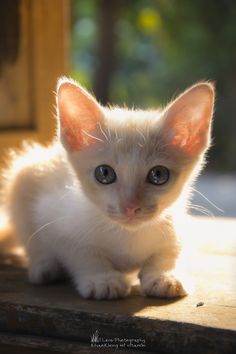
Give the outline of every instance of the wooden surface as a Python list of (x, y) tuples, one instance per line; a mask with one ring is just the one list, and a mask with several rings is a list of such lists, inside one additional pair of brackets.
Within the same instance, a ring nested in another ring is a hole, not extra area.
[[(124, 352), (189, 353), (236, 353), (236, 292), (235, 284), (236, 262), (235, 251), (236, 221), (220, 219), (215, 220), (201, 219), (194, 219), (192, 226), (192, 235), (198, 236), (199, 253), (189, 256), (192, 261), (189, 265), (195, 284), (192, 294), (182, 299), (170, 301), (144, 297), (140, 296), (138, 287), (134, 287), (132, 295), (125, 300), (107, 301), (88, 301), (80, 298), (69, 282), (62, 283), (46, 286), (33, 286), (27, 283), (24, 267), (20, 266), (20, 257), (2, 256), (2, 264), (0, 272), (0, 348), (4, 348), (4, 353), (13, 353), (14, 346), (19, 346), (24, 353), (29, 353), (23, 348), (31, 348), (30, 353), (39, 352), (50, 353), (54, 351), (69, 353), (104, 353), (104, 348), (91, 347), (91, 336), (97, 333), (99, 337), (114, 343), (116, 337), (120, 341), (124, 339), (139, 339), (139, 343), (146, 344), (136, 348), (125, 345)], [(109, 350), (114, 353), (114, 348)]]

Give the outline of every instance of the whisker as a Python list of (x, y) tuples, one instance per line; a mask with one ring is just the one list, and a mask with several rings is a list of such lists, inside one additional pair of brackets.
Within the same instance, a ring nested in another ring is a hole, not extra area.
[(194, 204), (189, 207), (193, 209), (195, 209), (193, 208), (197, 209), (207, 212), (208, 214), (214, 216), (214, 215), (211, 211), (204, 207), (200, 205), (199, 205)]
[(193, 190), (194, 191), (203, 197), (208, 203), (214, 207), (219, 211), (223, 213), (224, 213), (224, 211), (218, 207), (212, 202), (202, 193), (196, 189), (194, 188), (192, 188)]
[(98, 124), (101, 132), (107, 141), (109, 142), (109, 140), (101, 125), (100, 121)]
[(111, 141), (111, 132), (109, 126), (107, 126), (107, 130), (109, 137), (109, 141)]
[(101, 142), (104, 143), (104, 141), (103, 140), (92, 135), (88, 133), (83, 129), (81, 131), (89, 137)]
[(143, 139), (144, 142), (146, 142), (146, 138), (142, 131), (141, 131), (137, 128), (136, 127), (136, 131), (140, 134)]
[(33, 237), (37, 235), (40, 231), (44, 229), (48, 226), (55, 223), (56, 222), (60, 220), (69, 217), (67, 216), (63, 216), (65, 217), (61, 217), (54, 220), (45, 224), (40, 227), (34, 232), (30, 235), (26, 243), (25, 242), (25, 247), (27, 247), (32, 239), (33, 239)]
[(198, 211), (207, 216), (215, 217), (215, 216), (211, 211), (207, 209), (202, 206), (193, 204), (193, 205), (188, 206), (189, 209), (192, 209)]
[(200, 209), (193, 207), (190, 208), (206, 216), (210, 217), (210, 215), (204, 211)]

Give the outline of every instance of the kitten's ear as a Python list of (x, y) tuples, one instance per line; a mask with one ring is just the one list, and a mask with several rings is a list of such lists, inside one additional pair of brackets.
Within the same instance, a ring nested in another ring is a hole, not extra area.
[(210, 130), (214, 104), (214, 88), (212, 84), (205, 82), (195, 85), (186, 91), (168, 106), (164, 114), (164, 135), (168, 137), (168, 144), (173, 147), (181, 149), (185, 153), (189, 155), (198, 155), (207, 148), (210, 142)]
[(59, 80), (57, 88), (57, 106), (60, 128), (60, 134), (63, 145), (70, 150), (77, 151), (81, 150), (86, 146), (88, 146), (98, 141), (93, 133), (96, 129), (97, 125), (102, 121), (103, 117), (102, 109), (97, 101), (84, 89), (72, 80), (65, 78)]

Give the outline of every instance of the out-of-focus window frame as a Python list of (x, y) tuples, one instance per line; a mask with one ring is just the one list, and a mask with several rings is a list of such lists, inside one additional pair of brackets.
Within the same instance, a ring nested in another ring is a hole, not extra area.
[(30, 126), (15, 128), (0, 129), (0, 159), (4, 158), (4, 153), (8, 148), (19, 146), (23, 140), (36, 140), (42, 142), (49, 142), (55, 134), (56, 123), (52, 116), (55, 114), (55, 93), (57, 78), (68, 71), (69, 44), (70, 6), (70, 0), (39, 0), (35, 1), (27, 0), (20, 0), (20, 17), (28, 22), (27, 30), (30, 31), (29, 37), (30, 41), (28, 46), (30, 61), (30, 75), (24, 79), (30, 80), (31, 95), (27, 99), (31, 100), (30, 104), (32, 108), (30, 120), (31, 122)]

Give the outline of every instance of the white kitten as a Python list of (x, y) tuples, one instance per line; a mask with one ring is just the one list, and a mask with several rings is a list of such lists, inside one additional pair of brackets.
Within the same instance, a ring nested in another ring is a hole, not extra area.
[(79, 293), (86, 298), (108, 299), (126, 296), (130, 290), (127, 273), (138, 270), (142, 292), (147, 295), (170, 298), (187, 294), (181, 283), (172, 273), (180, 251), (180, 243), (175, 230), (175, 219), (180, 211), (185, 213), (185, 198), (188, 187), (199, 172), (203, 161), (203, 156), (210, 143), (210, 130), (214, 96), (214, 89), (212, 85), (205, 82), (195, 85), (181, 95), (163, 111), (138, 111), (119, 108), (104, 108), (88, 93), (74, 81), (65, 78), (58, 82), (57, 102), (60, 142), (56, 141), (51, 147), (45, 148), (39, 145), (28, 146), (22, 154), (13, 158), (12, 165), (8, 171), (5, 188), (6, 202), (17, 235), (25, 247), (29, 258), (29, 280), (35, 284), (56, 279), (60, 275), (62, 266), (70, 274)]

